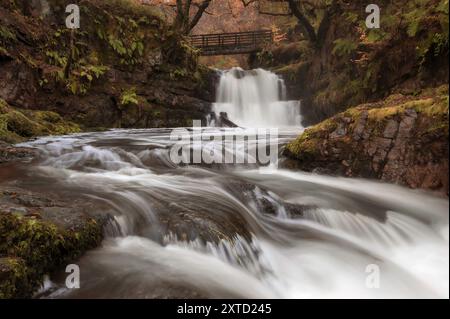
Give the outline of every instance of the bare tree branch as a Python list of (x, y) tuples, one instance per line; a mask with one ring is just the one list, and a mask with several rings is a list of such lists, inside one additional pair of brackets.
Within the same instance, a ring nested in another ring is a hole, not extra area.
[(189, 31), (190, 31), (197, 25), (201, 18), (203, 14), (206, 10), (210, 4), (212, 0), (204, 0), (198, 8), (198, 9), (189, 26)]
[[(287, 3), (290, 11), (285, 13), (274, 12), (270, 12), (259, 10), (260, 14), (275, 16), (281, 16), (292, 15), (296, 17), (306, 36), (316, 47), (321, 47), (322, 44), (330, 27), (332, 17), (338, 9), (338, 0), (332, 0), (330, 5), (320, 1), (304, 0), (272, 0), (269, 2)], [(321, 19), (317, 32), (308, 17), (316, 18), (317, 14), (317, 10), (324, 10), (322, 21)], [(242, 0), (244, 6), (258, 1), (256, 0)]]

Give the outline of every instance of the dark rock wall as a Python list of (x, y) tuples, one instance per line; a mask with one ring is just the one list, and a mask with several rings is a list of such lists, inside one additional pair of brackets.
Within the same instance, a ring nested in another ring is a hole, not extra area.
[[(187, 44), (186, 40), (174, 33), (156, 13), (146, 6), (139, 6), (130, 1), (117, 0), (107, 1), (88, 0), (80, 3), (81, 19), (81, 29), (71, 32), (65, 26), (65, 2), (57, 0), (22, 1), (11, 2), (7, 0), (0, 0), (0, 20), (2, 26), (0, 32), (0, 98), (15, 108), (54, 111), (79, 124), (83, 129), (118, 127), (128, 128), (191, 126), (193, 119), (204, 119), (209, 110), (215, 89), (211, 87), (215, 72), (198, 65), (196, 53)], [(132, 99), (127, 100), (127, 93)]]

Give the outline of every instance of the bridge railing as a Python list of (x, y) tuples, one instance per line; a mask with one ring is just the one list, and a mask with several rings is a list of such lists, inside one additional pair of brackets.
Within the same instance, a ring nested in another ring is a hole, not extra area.
[(202, 55), (236, 54), (241, 53), (249, 53), (261, 48), (264, 44), (273, 42), (273, 32), (270, 30), (263, 30), (259, 31), (240, 32), (232, 33), (211, 34), (195, 35), (191, 36), (191, 44), (195, 47), (201, 50)]

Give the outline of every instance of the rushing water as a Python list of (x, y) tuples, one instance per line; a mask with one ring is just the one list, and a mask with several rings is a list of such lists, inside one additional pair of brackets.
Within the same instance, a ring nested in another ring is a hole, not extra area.
[[(175, 142), (170, 137), (170, 129), (149, 129), (145, 130), (117, 130), (60, 137), (46, 137), (25, 144), (40, 150), (41, 156), (37, 163), (27, 166), (27, 180), (32, 180), (33, 186), (53, 192), (73, 192), (108, 207), (114, 216), (102, 246), (88, 253), (77, 262), (81, 269), (81, 289), (71, 290), (64, 288), (64, 279), (56, 276), (47, 281), (41, 296), (52, 298), (100, 298), (203, 297), (286, 298), (348, 298), (449, 297), (449, 283), (448, 200), (428, 193), (368, 180), (340, 178), (279, 169), (271, 166), (218, 164), (176, 165), (170, 159), (170, 148)], [(252, 122), (251, 107), (240, 114), (237, 105), (247, 106), (250, 100), (243, 91), (255, 97), (271, 98), (254, 106), (260, 111), (267, 107), (267, 112), (255, 115), (255, 123), (270, 126), (292, 123), (272, 114), (272, 108), (279, 102), (276, 94), (280, 80), (264, 71), (255, 71), (263, 78), (269, 78), (276, 87), (267, 88), (255, 87), (256, 78), (229, 79), (230, 74), (224, 73), (220, 90), (238, 91), (229, 109), (222, 108), (230, 95), (218, 97), (222, 102), (215, 105), (217, 111), (225, 111), (241, 125)], [(269, 142), (282, 146), (298, 135), (302, 128), (284, 128)], [(208, 129), (219, 136), (248, 134), (246, 129)], [(279, 108), (274, 113), (287, 115), (298, 111)], [(236, 147), (243, 152), (253, 147), (257, 140), (249, 139), (250, 147)], [(233, 89), (232, 85), (243, 85)]]
[[(41, 150), (43, 160), (28, 171), (36, 187), (52, 185), (49, 191), (66, 190), (83, 194), (113, 208), (119, 230), (111, 232), (100, 248), (89, 253), (79, 261), (82, 272), (82, 281), (80, 290), (50, 289), (49, 297), (136, 297), (171, 296), (185, 290), (198, 292), (201, 297), (279, 297), (283, 298), (384, 297), (448, 297), (448, 200), (397, 186), (364, 180), (339, 178), (268, 168), (194, 165), (174, 166), (168, 156), (168, 149), (174, 142), (169, 140), (169, 130), (153, 129), (84, 134), (65, 137), (43, 138), (28, 144)], [(380, 268), (380, 289), (371, 289), (366, 286), (368, 265), (373, 264)], [(277, 142), (283, 144), (297, 133), (285, 131)]]
[(245, 71), (239, 68), (234, 68), (223, 73), (220, 80), (217, 91), (217, 101), (213, 106), (213, 111), (218, 115), (223, 112), (227, 113), (229, 118), (233, 120), (237, 125), (245, 127), (272, 127), (301, 126), (300, 101), (286, 101), (286, 88), (283, 80), (275, 74), (262, 69), (258, 69), (249, 71)]

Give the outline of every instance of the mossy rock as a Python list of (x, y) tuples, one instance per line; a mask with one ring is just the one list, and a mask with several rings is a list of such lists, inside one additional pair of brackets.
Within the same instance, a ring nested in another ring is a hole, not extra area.
[(42, 125), (32, 120), (27, 117), (22, 113), (18, 111), (11, 111), (4, 115), (3, 115), (5, 120), (7, 124), (7, 129), (15, 133), (20, 136), (25, 137), (30, 137), (40, 135), (44, 135), (50, 132)]
[(51, 123), (57, 123), (63, 121), (62, 117), (57, 113), (50, 111), (38, 111), (34, 113), (36, 119), (40, 121), (43, 121)]
[(9, 143), (16, 143), (21, 142), (31, 137), (46, 135), (56, 135), (76, 133), (81, 131), (80, 127), (76, 124), (69, 121), (65, 121), (60, 115), (54, 112), (48, 111), (21, 110), (13, 108), (7, 104), (4, 100), (0, 99), (0, 139)]
[(27, 291), (31, 289), (29, 283), (27, 271), (27, 267), (23, 259), (19, 258), (0, 257), (0, 299), (8, 299), (20, 297), (23, 291)]
[(298, 137), (286, 146), (284, 154), (288, 157), (295, 160), (298, 168), (308, 171), (323, 169), (338, 174), (354, 177), (378, 178), (390, 182), (394, 182), (415, 188), (419, 187), (436, 190), (442, 193), (448, 193), (448, 183), (441, 178), (448, 175), (448, 144), (449, 122), (448, 86), (426, 89), (419, 96), (395, 94), (381, 101), (351, 108), (307, 129)]
[(314, 158), (320, 155), (321, 143), (326, 140), (331, 132), (337, 128), (338, 124), (334, 119), (328, 119), (316, 125), (311, 128), (306, 129), (301, 135), (287, 145), (286, 150), (292, 155), (300, 159), (305, 159)]
[(2, 99), (0, 99), (0, 115), (9, 112), (10, 109), (8, 104)]
[(0, 255), (3, 267), (0, 278), (0, 297), (7, 298), (26, 298), (31, 297), (37, 288), (41, 285), (43, 276), (57, 269), (61, 266), (77, 258), (85, 251), (98, 246), (102, 239), (102, 226), (95, 220), (87, 217), (79, 226), (71, 228), (65, 228), (50, 222), (31, 217), (24, 216), (17, 214), (0, 212)]

